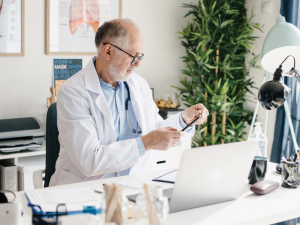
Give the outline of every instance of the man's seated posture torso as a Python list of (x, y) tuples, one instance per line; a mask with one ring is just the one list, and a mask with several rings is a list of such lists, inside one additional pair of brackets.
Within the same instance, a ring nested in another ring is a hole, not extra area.
[[(158, 150), (166, 150), (175, 145), (186, 132), (179, 131), (201, 113), (202, 117), (196, 122), (201, 125), (206, 119), (208, 112), (202, 104), (198, 104), (165, 120), (158, 114), (158, 109), (153, 101), (150, 89), (145, 79), (132, 72), (138, 66), (142, 58), (143, 40), (141, 33), (130, 20), (114, 20), (103, 24), (98, 30), (95, 39), (98, 55), (91, 60), (85, 68), (66, 81), (58, 93), (57, 112), (60, 148), (59, 156), (56, 165), (56, 170), (50, 181), (50, 186), (60, 185), (104, 178), (128, 175), (130, 173), (144, 173), (152, 170), (152, 163)], [(185, 135), (194, 135), (194, 128), (190, 128)]]

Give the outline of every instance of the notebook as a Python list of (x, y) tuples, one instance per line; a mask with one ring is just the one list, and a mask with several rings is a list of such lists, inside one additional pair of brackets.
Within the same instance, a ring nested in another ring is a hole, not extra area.
[[(109, 185), (114, 184), (123, 188), (123, 192), (126, 196), (128, 195), (132, 195), (140, 193), (140, 192), (143, 187), (143, 183), (129, 180), (124, 180), (126, 181), (122, 181), (115, 183), (104, 183)], [(95, 189), (95, 191), (99, 193), (103, 193), (104, 191), (104, 187), (100, 187)]]

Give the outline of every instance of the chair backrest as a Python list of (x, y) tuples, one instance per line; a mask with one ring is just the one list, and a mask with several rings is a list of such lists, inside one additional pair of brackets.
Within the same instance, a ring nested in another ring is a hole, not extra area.
[(46, 161), (45, 180), (44, 187), (48, 187), (49, 185), (50, 179), (53, 174), (54, 174), (55, 170), (55, 165), (59, 154), (60, 148), (60, 144), (58, 138), (58, 134), (59, 134), (57, 126), (57, 111), (56, 104), (58, 103), (53, 103), (49, 108), (47, 113), (46, 126)]

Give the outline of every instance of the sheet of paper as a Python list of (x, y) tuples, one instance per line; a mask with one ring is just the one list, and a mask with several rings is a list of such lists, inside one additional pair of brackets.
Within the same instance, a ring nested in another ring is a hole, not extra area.
[(26, 140), (28, 139), (23, 139), (25, 140), (21, 140), (5, 141), (1, 141), (0, 143), (0, 147), (9, 147), (24, 146), (26, 145), (27, 146), (31, 144), (38, 144), (38, 141), (34, 141), (33, 139)]
[(71, 190), (65, 189), (67, 190), (53, 190), (50, 192), (40, 192), (38, 193), (43, 199), (47, 204), (58, 204), (65, 203), (63, 204), (80, 203), (94, 201), (96, 201), (95, 194), (94, 196), (91, 192), (80, 189), (69, 189)]
[(11, 147), (0, 147), (0, 152), (13, 152), (23, 150), (39, 148), (41, 147), (41, 145), (31, 144), (23, 146)]
[(91, 189), (87, 188), (82, 188), (78, 189), (61, 189), (49, 190), (45, 189), (25, 191), (25, 193), (32, 204), (40, 206), (43, 212), (56, 212), (56, 206), (59, 204), (66, 204), (66, 207), (69, 212), (74, 211), (82, 211), (84, 206), (95, 206), (98, 210), (100, 207), (100, 199)]

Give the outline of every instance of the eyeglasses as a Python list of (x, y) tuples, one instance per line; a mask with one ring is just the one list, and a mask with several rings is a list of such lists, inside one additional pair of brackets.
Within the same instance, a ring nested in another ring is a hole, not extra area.
[(139, 59), (140, 62), (143, 58), (144, 56), (144, 55), (142, 52), (141, 55), (137, 57), (133, 56), (120, 48), (118, 46), (108, 43), (103, 43), (104, 45), (109, 44), (113, 46), (122, 51), (133, 58), (132, 63), (131, 61), (131, 65), (135, 65)]

